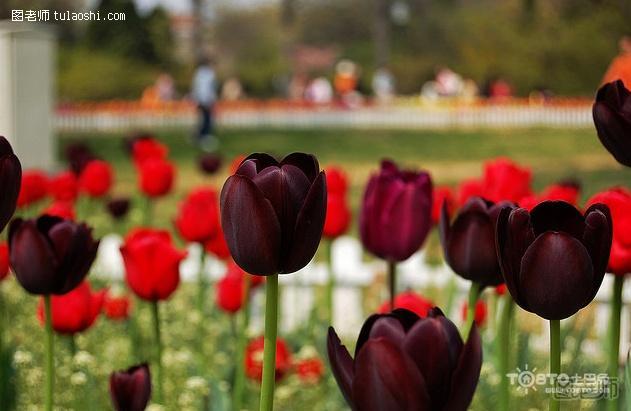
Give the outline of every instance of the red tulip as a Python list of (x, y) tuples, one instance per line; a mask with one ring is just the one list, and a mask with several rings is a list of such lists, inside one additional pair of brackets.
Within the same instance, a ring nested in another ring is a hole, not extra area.
[(139, 183), (140, 189), (147, 197), (160, 197), (169, 193), (173, 185), (175, 172), (174, 166), (166, 160), (158, 158), (149, 158), (140, 163), (139, 168)]
[(325, 369), (323, 364), (321, 360), (317, 358), (310, 358), (298, 361), (295, 365), (295, 369), (298, 376), (302, 381), (308, 383), (313, 384), (318, 383), (324, 374)]
[(101, 160), (91, 160), (83, 169), (79, 178), (79, 186), (81, 190), (91, 197), (102, 197), (108, 193), (113, 183), (113, 170), (109, 163)]
[(483, 180), (484, 194), (484, 198), (493, 202), (508, 201), (516, 203), (523, 198), (531, 194), (531, 181), (532, 177), (530, 169), (521, 167), (507, 158), (498, 158), (484, 164), (484, 176)]
[(327, 187), (327, 191), (329, 195), (336, 195), (346, 196), (348, 187), (348, 179), (345, 172), (341, 168), (333, 166), (325, 168)]
[[(482, 300), (478, 300), (476, 303), (474, 317), (475, 324), (479, 327), (483, 326), (486, 320), (487, 316), (487, 308), (486, 303)], [(461, 311), (461, 315), (462, 321), (466, 321), (468, 313), (468, 305), (467, 301), (463, 301)]]
[(48, 191), (54, 200), (61, 201), (74, 202), (78, 194), (78, 183), (77, 178), (73, 172), (69, 171), (64, 171), (51, 178), (48, 183), (49, 186)]
[(328, 194), (327, 197), (327, 208), (324, 226), (323, 229), (323, 236), (329, 238), (336, 238), (345, 233), (349, 228), (351, 217), (351, 213), (348, 207), (346, 200), (343, 195), (335, 194), (334, 195)]
[(455, 211), (456, 205), (456, 201), (454, 191), (450, 187), (446, 186), (438, 186), (434, 188), (433, 196), (432, 213), (432, 223), (435, 224), (439, 223), (443, 203), (447, 203), (447, 210), (450, 215)]
[(616, 187), (596, 194), (588, 200), (587, 206), (597, 203), (602, 203), (608, 206), (611, 214), (613, 226), (613, 238), (607, 271), (617, 275), (624, 275), (631, 272), (631, 191), (621, 187)]
[(21, 185), (17, 202), (18, 207), (25, 207), (44, 199), (48, 193), (48, 179), (45, 173), (39, 170), (27, 170), (22, 174)]
[(168, 149), (165, 145), (150, 137), (146, 137), (142, 138), (139, 138), (134, 141), (132, 145), (132, 155), (134, 163), (138, 167), (148, 159), (155, 159), (166, 160), (168, 153)]
[(457, 190), (457, 205), (462, 206), (472, 197), (482, 197), (484, 194), (484, 186), (482, 181), (478, 179), (469, 179), (461, 182)]
[(113, 372), (110, 376), (110, 394), (115, 411), (141, 411), (145, 410), (151, 396), (151, 377), (148, 365), (145, 363), (130, 368), (124, 371)]
[[(410, 311), (422, 318), (426, 317), (431, 309), (434, 307), (433, 303), (429, 300), (411, 291), (407, 291), (400, 293), (395, 297), (394, 304), (394, 309), (405, 309)], [(384, 314), (390, 312), (390, 303), (389, 301), (382, 304), (376, 312)]]
[(506, 284), (504, 283), (501, 284), (495, 287), (495, 293), (500, 296), (504, 295), (506, 293), (507, 289)]
[(580, 187), (578, 184), (570, 182), (561, 182), (548, 186), (538, 195), (532, 194), (523, 198), (519, 201), (519, 206), (528, 210), (532, 210), (536, 205), (544, 201), (553, 200), (565, 201), (573, 205), (577, 204), (580, 193)]
[(8, 276), (10, 271), (9, 262), (9, 250), (8, 243), (5, 241), (0, 242), (0, 281), (4, 279)]
[(204, 247), (207, 252), (212, 254), (216, 257), (222, 260), (225, 260), (231, 257), (230, 251), (227, 244), (222, 229), (219, 223), (217, 233), (207, 241), (204, 243)]
[(107, 317), (112, 320), (125, 320), (129, 318), (131, 307), (131, 299), (127, 296), (123, 295), (117, 297), (106, 294), (105, 299), (103, 305), (103, 311), (106, 316)]
[[(246, 375), (250, 378), (260, 382), (262, 378), (264, 341), (264, 337), (260, 336), (251, 341), (246, 348), (245, 359), (245, 369)], [(276, 346), (276, 364), (275, 377), (277, 381), (283, 378), (283, 376), (291, 369), (291, 353), (287, 345), (283, 339), (277, 337)]]
[(51, 216), (55, 216), (63, 219), (74, 220), (76, 216), (74, 210), (74, 206), (72, 202), (64, 201), (55, 201), (46, 208), (43, 213)]
[(180, 281), (179, 268), (180, 261), (185, 258), (186, 253), (178, 250), (174, 247), (170, 235), (167, 231), (141, 228), (131, 230), (127, 236), (123, 245), (120, 250), (123, 258), (126, 271), (126, 280), (130, 288), (142, 299), (153, 301), (168, 299), (178, 286)]
[(183, 239), (189, 242), (196, 242), (203, 243), (217, 235), (219, 223), (219, 205), (217, 196), (214, 190), (210, 188), (203, 187), (192, 190), (181, 204), (180, 202), (178, 214), (175, 220), (175, 226)]
[[(84, 331), (93, 325), (101, 311), (106, 290), (101, 290), (93, 294), (89, 283), (84, 280), (81, 284), (71, 291), (63, 295), (53, 295), (51, 298), (52, 327), (57, 333), (64, 334), (73, 334)], [(42, 297), (38, 306), (38, 316), (41, 324), (44, 325), (44, 302)]]
[(246, 276), (248, 276), (250, 290), (263, 283), (265, 277), (248, 274), (244, 271), (232, 260), (228, 265), (227, 271), (223, 278), (217, 283), (216, 290), (216, 297), (217, 305), (223, 310), (229, 313), (234, 313), (240, 310), (243, 305), (245, 295), (245, 286)]

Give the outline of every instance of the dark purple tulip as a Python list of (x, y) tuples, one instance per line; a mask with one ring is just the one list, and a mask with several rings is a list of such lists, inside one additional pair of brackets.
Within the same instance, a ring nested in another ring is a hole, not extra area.
[(0, 192), (2, 193), (0, 203), (0, 231), (2, 231), (13, 215), (15, 211), (18, 197), (20, 191), (22, 171), (20, 161), (15, 155), (9, 142), (5, 137), (0, 136)]
[(121, 219), (126, 216), (129, 210), (130, 202), (129, 198), (121, 197), (113, 198), (107, 202), (106, 206), (107, 210), (111, 216), (115, 219)]
[(84, 143), (79, 142), (75, 142), (70, 144), (65, 147), (65, 154), (66, 160), (69, 166), (73, 172), (78, 176), (88, 163), (96, 158), (89, 146)]
[(431, 310), (426, 318), (420, 318), (409, 310), (398, 309), (388, 314), (375, 314), (368, 318), (361, 329), (357, 342), (354, 360), (340, 341), (333, 328), (329, 328), (327, 348), (332, 371), (345, 399), (353, 410), (366, 411), (398, 410), (405, 411), (465, 411), (472, 400), (480, 374), (482, 359), (481, 339), (477, 328), (474, 324), (465, 344), (462, 340), (456, 326), (436, 307)]
[(618, 162), (628, 167), (631, 167), (631, 92), (626, 88), (621, 80), (605, 84), (598, 90), (592, 111), (594, 123), (596, 128), (599, 139), (604, 146), (613, 156)]
[(612, 222), (610, 212), (606, 205), (597, 203), (589, 207), (583, 216), (573, 205), (562, 201), (543, 201), (529, 212), (522, 208), (513, 209), (505, 208), (501, 210), (497, 224), (497, 251), (501, 269), (508, 289), (516, 303), (524, 309), (549, 320), (557, 320), (566, 318), (574, 314), (593, 300), (602, 282), (607, 266), (612, 240)]
[(501, 202), (496, 204), (478, 197), (471, 197), (458, 212), (456, 219), (451, 224), (446, 202), (443, 206), (440, 221), (440, 238), (446, 261), (455, 273), (464, 278), (477, 283), (483, 287), (488, 286), (496, 286), (504, 282), (497, 258), (495, 236), (497, 218), (502, 208), (514, 206), (509, 202)]
[(199, 168), (203, 173), (211, 175), (217, 172), (221, 166), (222, 162), (222, 157), (216, 154), (208, 153), (203, 155), (199, 158), (198, 163)]
[(375, 255), (383, 259), (396, 262), (406, 260), (421, 247), (432, 225), (431, 215), (432, 207), (432, 184), (430, 175), (426, 172), (401, 171), (392, 161), (384, 160), (381, 164), (380, 173), (372, 175), (365, 190), (360, 217), (360, 229), (361, 239), (366, 249)]
[(9, 236), (10, 262), (16, 277), (24, 289), (30, 293), (43, 295), (54, 294), (64, 294), (75, 288), (85, 278), (96, 255), (99, 242), (92, 238), (91, 230), (88, 226), (48, 215), (44, 215), (34, 220), (15, 219), (9, 226)]
[(151, 396), (151, 378), (148, 365), (145, 363), (130, 368), (124, 371), (119, 371), (113, 372), (110, 376), (110, 394), (114, 407), (116, 411), (143, 411), (146, 407)]
[(247, 272), (262, 275), (292, 273), (304, 267), (314, 255), (320, 241), (326, 213), (326, 184), (324, 172), (320, 171), (318, 161), (313, 155), (294, 153), (287, 156), (279, 163), (271, 156), (260, 152), (249, 156), (241, 163), (235, 174), (227, 179), (221, 193), (221, 223), (228, 247), (236, 263)]

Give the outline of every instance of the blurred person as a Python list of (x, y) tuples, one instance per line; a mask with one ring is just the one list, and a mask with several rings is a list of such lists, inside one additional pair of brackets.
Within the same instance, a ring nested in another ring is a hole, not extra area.
[(217, 147), (217, 142), (214, 133), (214, 129), (213, 108), (217, 97), (216, 92), (216, 77), (213, 65), (213, 61), (208, 57), (204, 57), (200, 59), (197, 69), (194, 74), (192, 85), (192, 96), (197, 104), (199, 113), (199, 125), (196, 140), (197, 145), (205, 151), (213, 152)]
[(332, 101), (333, 97), (333, 89), (329, 80), (324, 77), (317, 77), (309, 83), (307, 87), (305, 92), (305, 96), (307, 100), (316, 104), (328, 104)]
[(221, 90), (221, 99), (228, 101), (236, 101), (242, 98), (243, 94), (243, 91), (241, 83), (237, 77), (231, 77), (225, 81)]
[(290, 100), (299, 101), (304, 99), (308, 80), (307, 76), (303, 73), (295, 73), (292, 77), (289, 83), (287, 90), (288, 97)]
[(341, 97), (355, 90), (357, 85), (358, 73), (358, 69), (355, 63), (347, 59), (344, 59), (337, 63), (336, 67), (336, 71), (334, 79), (334, 87), (337, 94)]
[(625, 35), (619, 40), (619, 54), (613, 59), (608, 68), (601, 83), (602, 84), (612, 82), (619, 79), (623, 81), (626, 88), (631, 88), (631, 36)]
[(373, 92), (376, 98), (378, 103), (383, 104), (388, 104), (392, 99), (395, 93), (395, 80), (393, 75), (390, 70), (386, 67), (381, 67), (375, 71), (372, 80), (372, 86)]
[(506, 80), (500, 77), (499, 77), (489, 82), (487, 94), (489, 99), (495, 101), (504, 101), (510, 99), (513, 95), (513, 90), (511, 84)]
[(459, 96), (462, 92), (464, 84), (463, 80), (461, 76), (450, 69), (446, 67), (437, 68), (435, 81), (436, 83), (436, 90), (440, 96), (448, 97)]

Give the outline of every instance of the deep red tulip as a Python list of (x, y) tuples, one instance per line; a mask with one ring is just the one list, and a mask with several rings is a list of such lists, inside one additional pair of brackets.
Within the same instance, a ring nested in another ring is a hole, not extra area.
[(515, 203), (532, 193), (531, 186), (532, 174), (530, 169), (522, 167), (506, 158), (499, 158), (485, 163), (483, 181), (484, 193), (483, 197), (493, 202), (508, 201)]
[(114, 177), (112, 168), (109, 163), (101, 160), (92, 160), (85, 166), (80, 175), (79, 180), (79, 186), (82, 192), (84, 192), (91, 197), (97, 198), (106, 195), (112, 186)]
[(351, 217), (351, 213), (344, 196), (337, 194), (331, 195), (330, 192), (327, 196), (327, 205), (326, 216), (323, 231), (323, 236), (331, 239), (336, 238), (345, 233), (349, 228)]
[(52, 177), (48, 182), (48, 192), (54, 200), (59, 201), (74, 202), (78, 194), (78, 181), (76, 175), (70, 171), (64, 171)]
[(80, 284), (87, 274), (96, 255), (99, 243), (92, 238), (91, 228), (82, 223), (77, 223), (56, 217), (45, 215), (33, 220), (14, 219), (10, 225), (9, 235), (10, 262), (17, 279), (25, 290), (33, 294), (64, 294), (70, 291)]
[(631, 272), (631, 191), (621, 187), (616, 187), (596, 194), (588, 200), (587, 206), (598, 203), (606, 204), (609, 208), (611, 214), (613, 226), (613, 238), (607, 271), (617, 275), (624, 275)]
[(574, 206), (562, 201), (546, 201), (538, 205), (530, 212), (522, 208), (514, 209), (504, 208), (500, 213), (497, 224), (497, 251), (500, 264), (507, 287), (515, 302), (524, 309), (549, 320), (557, 320), (567, 318), (590, 303), (595, 296), (602, 282), (608, 262), (612, 240), (612, 221), (609, 209), (606, 205), (598, 203), (589, 207), (583, 216)]
[(296, 373), (301, 381), (311, 384), (315, 384), (319, 382), (324, 374), (325, 371), (323, 362), (318, 358), (308, 358), (296, 362), (295, 367)]
[(18, 207), (27, 207), (45, 198), (48, 194), (48, 179), (45, 173), (39, 170), (35, 170), (27, 170), (22, 174), (21, 185), (17, 202)]
[(467, 202), (458, 212), (455, 220), (451, 223), (449, 214), (444, 204), (440, 222), (440, 238), (445, 260), (455, 273), (464, 278), (479, 284), (483, 287), (500, 285), (503, 281), (496, 252), (495, 237), (495, 224), (500, 211), (504, 207), (511, 207), (512, 203), (504, 202), (495, 204), (478, 197), (472, 197)]
[(448, 213), (451, 214), (455, 211), (456, 207), (456, 202), (455, 195), (453, 191), (450, 187), (446, 186), (439, 186), (434, 188), (433, 194), (432, 215), (432, 223), (435, 224), (439, 223), (441, 211), (444, 203), (446, 203)]
[(531, 210), (539, 203), (548, 200), (558, 200), (567, 202), (575, 206), (577, 205), (580, 192), (580, 185), (572, 182), (561, 182), (559, 183), (553, 184), (547, 187), (538, 195), (532, 194), (523, 198), (519, 202), (519, 206), (526, 209)]
[[(405, 309), (410, 311), (422, 318), (426, 317), (434, 305), (431, 301), (411, 291), (407, 291), (397, 294), (394, 301), (394, 309)], [(390, 303), (389, 301), (382, 304), (376, 312), (384, 314), (390, 312)]]
[[(63, 295), (52, 295), (51, 300), (52, 328), (58, 333), (70, 335), (84, 331), (93, 325), (101, 311), (106, 290), (101, 290), (94, 293), (87, 281), (84, 281), (71, 291)], [(41, 325), (45, 325), (44, 310), (44, 301), (41, 297), (37, 311)]]
[(340, 167), (334, 166), (330, 166), (325, 169), (327, 186), (327, 191), (329, 195), (336, 195), (346, 196), (348, 187), (348, 178), (346, 174)]
[(600, 140), (603, 145), (620, 164), (631, 167), (631, 92), (625, 88), (624, 83), (620, 80), (606, 84), (598, 90), (592, 111), (594, 123)]
[(107, 202), (106, 207), (107, 211), (114, 219), (119, 220), (125, 217), (129, 210), (130, 206), (130, 202), (129, 198), (123, 197), (116, 197), (118, 198), (113, 198)]
[(170, 235), (167, 231), (141, 228), (131, 231), (127, 236), (123, 245), (120, 250), (123, 258), (126, 271), (126, 281), (133, 292), (140, 298), (151, 301), (155, 301), (168, 299), (178, 286), (180, 281), (179, 266), (181, 260), (185, 258), (186, 253), (178, 250), (174, 247)]
[(243, 161), (235, 174), (228, 178), (221, 192), (221, 223), (228, 246), (235, 261), (247, 272), (264, 275), (292, 273), (304, 267), (313, 257), (320, 241), (326, 213), (326, 185), (324, 172), (320, 171), (318, 161), (314, 156), (301, 153), (294, 153), (285, 157), (280, 163), (267, 154), (258, 153), (251, 155)]
[(217, 233), (207, 241), (204, 243), (204, 247), (207, 252), (212, 254), (219, 259), (224, 260), (228, 260), (231, 256), (230, 251), (226, 242), (223, 231), (221, 227), (219, 223)]
[(8, 141), (2, 136), (0, 136), (0, 191), (2, 194), (0, 202), (0, 231), (2, 231), (13, 215), (17, 206), (19, 194), (21, 190), (22, 171), (20, 162), (13, 152), (12, 148)]
[(478, 179), (469, 179), (461, 182), (458, 187), (457, 192), (457, 205), (462, 206), (472, 197), (483, 197), (485, 193), (484, 190), (484, 186), (482, 181)]
[(72, 202), (64, 201), (55, 201), (45, 209), (43, 213), (51, 216), (55, 216), (63, 219), (74, 220), (76, 216), (74, 209), (74, 205)]
[(179, 205), (178, 213), (175, 219), (175, 226), (180, 236), (186, 241), (203, 243), (209, 240), (217, 234), (219, 223), (219, 205), (216, 193), (212, 188), (203, 187), (192, 190), (184, 200)]
[(120, 296), (111, 296), (107, 293), (103, 304), (103, 311), (106, 316), (107, 317), (112, 320), (125, 320), (129, 318), (132, 303), (130, 298), (124, 295)]
[[(252, 340), (246, 347), (245, 360), (245, 369), (246, 375), (250, 378), (260, 382), (262, 378), (264, 341), (264, 337), (260, 336)], [(291, 369), (291, 353), (289, 348), (283, 339), (277, 337), (276, 346), (276, 363), (275, 378), (277, 381), (283, 378)]]
[(465, 411), (472, 400), (480, 374), (482, 359), (482, 348), (477, 326), (473, 326), (464, 344), (456, 327), (438, 308), (433, 308), (425, 319), (407, 310), (396, 310), (389, 314), (375, 314), (367, 319), (360, 332), (353, 360), (333, 329), (329, 328), (327, 350), (333, 374), (343, 395), (352, 409), (369, 411), (392, 410), (434, 410)]
[(235, 313), (240, 310), (243, 304), (246, 297), (245, 293), (245, 286), (246, 276), (248, 276), (249, 284), (251, 290), (264, 282), (264, 277), (245, 273), (237, 264), (232, 261), (228, 265), (226, 273), (222, 279), (218, 281), (216, 288), (216, 300), (218, 307), (229, 313)]
[(110, 395), (115, 411), (141, 411), (145, 410), (151, 396), (151, 377), (148, 364), (144, 363), (130, 368), (124, 371), (119, 371), (113, 372), (110, 376)]
[(134, 141), (132, 145), (132, 155), (134, 164), (138, 167), (147, 160), (152, 159), (167, 160), (168, 148), (163, 144), (151, 137), (145, 137), (143, 138), (139, 138)]
[(79, 175), (83, 169), (88, 163), (96, 158), (96, 157), (88, 145), (80, 142), (74, 142), (65, 146), (65, 158), (71, 170), (77, 175)]
[(158, 158), (148, 158), (139, 164), (139, 183), (140, 189), (146, 196), (154, 198), (163, 196), (169, 193), (173, 185), (175, 174), (175, 169), (173, 165), (166, 160)]
[(402, 171), (392, 162), (388, 160), (383, 160), (380, 172), (371, 176), (365, 191), (360, 216), (360, 229), (361, 239), (365, 248), (373, 254), (388, 261), (402, 261), (408, 258), (421, 247), (431, 227), (432, 193), (432, 183), (429, 174), (425, 172)]
[(3, 241), (4, 242), (0, 242), (0, 281), (4, 279), (8, 276), (10, 271), (9, 262), (9, 250), (7, 242)]
[(220, 168), (222, 163), (222, 158), (216, 154), (208, 153), (201, 156), (198, 161), (198, 166), (201, 171), (206, 174), (211, 175), (215, 174)]
[[(481, 327), (485, 324), (487, 316), (487, 308), (486, 303), (482, 300), (477, 300), (475, 307), (474, 320), (475, 324), (479, 327)], [(468, 313), (468, 305), (467, 301), (463, 301), (461, 312), (461, 318), (464, 323), (467, 319)]]
[(504, 283), (501, 284), (495, 287), (495, 293), (500, 296), (502, 296), (506, 293), (507, 289), (506, 284)]

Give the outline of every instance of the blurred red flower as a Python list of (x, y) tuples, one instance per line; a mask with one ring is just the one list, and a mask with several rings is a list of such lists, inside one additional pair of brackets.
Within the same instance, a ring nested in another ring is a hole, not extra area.
[(530, 169), (525, 167), (521, 167), (510, 159), (501, 157), (491, 161), (487, 161), (484, 165), (484, 172), (483, 181), (484, 193), (482, 197), (493, 202), (510, 201), (517, 203), (523, 198), (532, 194), (531, 187), (532, 174)]
[(325, 169), (327, 189), (328, 195), (340, 195), (345, 196), (347, 193), (348, 183), (348, 179), (346, 174), (340, 167), (334, 166), (330, 166)]
[(580, 185), (573, 183), (561, 183), (553, 184), (547, 187), (538, 195), (532, 194), (523, 198), (519, 202), (519, 206), (526, 209), (531, 210), (538, 204), (547, 200), (559, 200), (564, 201), (576, 206), (577, 205), (580, 192)]
[(301, 381), (308, 383), (314, 384), (320, 381), (324, 373), (324, 366), (322, 362), (319, 358), (309, 358), (296, 362), (295, 367), (296, 372)]
[(59, 201), (68, 201), (73, 202), (76, 198), (78, 194), (78, 181), (76, 175), (71, 171), (64, 171), (59, 173), (50, 179), (48, 183), (48, 190), (53, 199)]
[(124, 295), (118, 296), (111, 296), (108, 294), (106, 294), (103, 305), (103, 311), (106, 316), (107, 317), (112, 320), (125, 320), (129, 318), (131, 307), (131, 300), (128, 296)]
[(251, 290), (264, 282), (264, 276), (251, 275), (242, 270), (234, 261), (230, 261), (228, 265), (226, 273), (222, 279), (218, 281), (216, 288), (216, 297), (217, 305), (223, 310), (230, 313), (234, 313), (240, 310), (243, 305), (245, 295), (245, 282), (246, 278), (250, 281), (249, 286)]
[(219, 222), (217, 227), (217, 231), (215, 235), (205, 242), (204, 245), (205, 250), (221, 260), (225, 260), (231, 257), (230, 251), (224, 237), (223, 231)]
[(346, 200), (343, 195), (337, 194), (329, 194), (327, 197), (327, 205), (325, 221), (323, 229), (323, 236), (329, 238), (336, 238), (345, 233), (349, 228), (351, 217), (351, 213), (348, 207)]
[[(106, 290), (101, 290), (93, 293), (88, 281), (84, 281), (72, 291), (62, 295), (51, 295), (52, 324), (53, 328), (57, 333), (64, 334), (72, 334), (84, 331), (94, 324), (101, 310)], [(44, 324), (44, 302), (42, 296), (37, 311), (39, 320), (42, 325)]]
[(151, 137), (142, 137), (135, 140), (132, 145), (132, 155), (134, 163), (138, 168), (145, 160), (152, 159), (159, 159), (166, 160), (168, 153), (168, 148), (163, 144)]
[(125, 241), (120, 250), (123, 258), (126, 271), (126, 281), (133, 292), (141, 298), (150, 301), (163, 300), (169, 298), (178, 286), (180, 281), (179, 266), (181, 260), (185, 258), (186, 252), (175, 249), (170, 235), (167, 231), (144, 228), (138, 228), (133, 230), (126, 236)]
[(169, 193), (173, 185), (175, 172), (174, 166), (166, 160), (159, 158), (149, 158), (140, 163), (139, 168), (139, 183), (140, 189), (147, 197), (158, 197), (163, 196)]
[[(430, 309), (434, 308), (434, 304), (429, 300), (411, 291), (405, 291), (396, 295), (394, 302), (394, 309), (401, 308), (409, 310), (413, 312), (422, 318), (426, 317)], [(386, 313), (390, 312), (390, 301), (383, 303), (377, 310), (378, 313)]]
[(447, 210), (450, 215), (454, 213), (456, 207), (456, 203), (455, 194), (453, 189), (447, 186), (436, 186), (433, 193), (432, 216), (432, 223), (435, 224), (439, 223), (443, 203), (446, 202), (447, 204)]
[(75, 212), (73, 203), (69, 201), (53, 201), (43, 212), (43, 214), (47, 214), (52, 216), (56, 216), (62, 218), (62, 219), (75, 220)]
[(48, 193), (48, 179), (45, 173), (39, 170), (31, 169), (33, 170), (25, 170), (22, 175), (21, 185), (17, 203), (18, 207), (23, 207), (28, 206), (46, 197)]
[(203, 243), (209, 240), (217, 234), (219, 223), (219, 204), (216, 192), (211, 188), (205, 187), (201, 187), (191, 191), (183, 201), (179, 205), (179, 209), (174, 223), (180, 236), (186, 241)]
[(504, 283), (495, 287), (495, 290), (496, 294), (501, 296), (505, 294), (507, 290), (506, 284)]
[[(482, 300), (477, 300), (475, 307), (474, 320), (475, 324), (479, 327), (483, 326), (486, 320), (487, 316), (487, 308), (486, 303)], [(468, 313), (468, 306), (467, 301), (464, 301), (462, 305), (461, 312), (462, 321), (466, 321)]]
[[(264, 341), (264, 337), (260, 336), (251, 341), (246, 348), (245, 359), (245, 367), (246, 375), (250, 378), (260, 382), (262, 378)], [(284, 339), (278, 338), (276, 342), (276, 368), (275, 377), (277, 381), (287, 374), (291, 367), (291, 353)]]
[(472, 197), (484, 197), (484, 189), (482, 181), (478, 179), (469, 179), (467, 180), (463, 180), (459, 185), (457, 189), (457, 205), (462, 206)]
[(113, 183), (113, 170), (109, 163), (101, 160), (91, 160), (83, 169), (79, 177), (79, 186), (81, 190), (91, 197), (102, 197), (108, 193)]
[(9, 251), (8, 244), (5, 240), (0, 243), (0, 281), (4, 279), (8, 276), (10, 267), (9, 264)]

